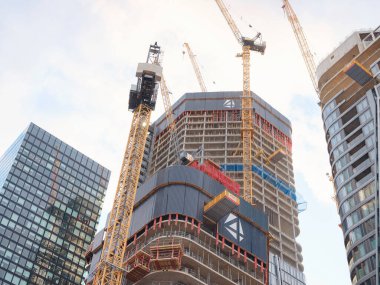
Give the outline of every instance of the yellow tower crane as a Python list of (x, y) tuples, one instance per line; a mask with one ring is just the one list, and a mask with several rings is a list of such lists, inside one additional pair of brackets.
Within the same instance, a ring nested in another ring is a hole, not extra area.
[(190, 59), (195, 73), (199, 84), (202, 92), (207, 92), (207, 89), (203, 79), (202, 75), (200, 71), (199, 66), (196, 60), (196, 58), (191, 49), (188, 43), (184, 43), (184, 46), (186, 49)]
[[(167, 86), (165, 78), (163, 74), (160, 83), (160, 89), (165, 111), (165, 115), (168, 127), (169, 137), (170, 137), (170, 141), (173, 145), (174, 146), (175, 158), (174, 160), (170, 165), (178, 163), (180, 154), (179, 146), (177, 138), (177, 130), (174, 118), (173, 113), (172, 105), (170, 99), (170, 92), (168, 87)], [(164, 52), (161, 49), (161, 56), (158, 58), (156, 58), (155, 64), (162, 66), (162, 64)]]
[(316, 65), (313, 56), (311, 52), (301, 25), (298, 18), (288, 0), (283, 0), (283, 4), (282, 8), (283, 8), (291, 25), (300, 49), (310, 77), (315, 90), (319, 97), (319, 92), (316, 75)]
[(151, 114), (155, 107), (158, 83), (161, 79), (162, 73), (162, 68), (156, 64), (160, 55), (160, 47), (155, 44), (150, 46), (148, 57), (146, 63), (139, 63), (136, 74), (138, 78), (138, 82), (137, 86), (132, 86), (130, 93), (129, 104), (129, 109), (133, 111), (133, 117), (129, 134), (128, 141), (123, 159), (122, 165), (113, 205), (109, 218), (108, 224), (101, 257), (96, 272), (93, 285), (119, 285), (121, 284), (124, 271), (122, 266), (127, 244), (128, 237), (132, 214), (138, 183), (144, 151), (145, 143), (147, 137), (150, 119)]
[(222, 0), (215, 0), (237, 40), (242, 46), (242, 53), (238, 55), (241, 56), (243, 61), (243, 85), (242, 108), (242, 127), (243, 155), (243, 191), (242, 195), (245, 200), (253, 204), (254, 202), (253, 198), (252, 173), (252, 158), (253, 136), (253, 96), (251, 95), (250, 84), (250, 51), (255, 51), (263, 54), (266, 47), (265, 42), (261, 42), (261, 34), (259, 33), (253, 38), (243, 37)]
[(172, 105), (171, 105), (169, 93), (170, 93), (163, 75), (160, 84), (161, 93), (163, 100), (165, 112), (165, 114), (168, 126), (168, 130), (170, 138), (170, 142), (174, 145), (175, 159), (173, 163), (172, 164), (179, 162), (180, 151), (179, 149), (176, 124), (174, 119)]

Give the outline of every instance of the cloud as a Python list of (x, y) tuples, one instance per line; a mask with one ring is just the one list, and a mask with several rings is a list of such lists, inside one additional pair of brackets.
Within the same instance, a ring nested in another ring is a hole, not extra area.
[[(117, 0), (29, 1), (0, 1), (0, 95), (1, 101), (0, 124), (0, 150), (5, 150), (31, 120), (112, 170), (111, 180), (105, 201), (103, 213), (107, 213), (111, 208), (132, 115), (127, 109), (129, 88), (135, 81), (134, 73), (138, 62), (145, 61), (149, 44), (157, 41), (165, 51), (164, 70), (168, 85), (173, 94), (172, 103), (187, 91), (200, 91), (189, 60), (182, 55), (182, 42), (189, 42), (201, 66), (209, 91), (242, 90), (242, 74), (241, 59), (234, 56), (241, 49), (213, 0), (143, 0), (135, 1)], [(267, 44), (266, 55), (252, 54), (251, 69), (251, 89), (292, 120), (294, 147), (294, 169), (301, 172), (312, 192), (323, 205), (330, 205), (332, 188), (325, 175), (329, 170), (327, 155), (319, 108), (299, 50), (290, 26), (281, 9), (281, 1), (261, 1), (225, 0), (242, 31), (249, 36), (260, 30)], [(378, 20), (376, 12), (380, 9), (380, 1), (324, 0), (316, 2), (294, 0), (292, 3), (304, 27), (313, 51), (320, 55), (326, 54), (352, 31), (364, 27), (374, 27)], [(160, 97), (152, 120), (159, 117), (164, 112)], [(370, 9), (358, 9), (359, 2)], [(246, 23), (254, 26), (251, 30)]]
[(331, 197), (333, 196), (333, 186), (326, 175), (326, 173), (330, 173), (330, 166), (328, 162), (328, 156), (326, 147), (326, 143), (324, 139), (324, 132), (322, 128), (322, 121), (319, 107), (311, 97), (295, 95), (289, 107), (293, 110), (290, 114), (290, 118), (292, 123), (293, 133), (293, 153), (294, 169), (304, 176), (305, 181), (315, 196), (323, 203), (328, 204), (332, 203)]

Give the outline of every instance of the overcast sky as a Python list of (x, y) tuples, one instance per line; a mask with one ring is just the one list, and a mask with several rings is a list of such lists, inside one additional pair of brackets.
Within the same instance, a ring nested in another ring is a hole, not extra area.
[[(22, 130), (32, 121), (110, 169), (113, 173), (102, 213), (107, 213), (111, 207), (132, 116), (127, 110), (129, 87), (136, 82), (134, 75), (137, 63), (145, 61), (149, 44), (156, 42), (165, 50), (164, 71), (168, 85), (173, 94), (172, 103), (186, 92), (200, 91), (188, 57), (182, 55), (184, 41), (189, 42), (200, 64), (209, 91), (242, 90), (241, 60), (234, 57), (240, 49), (214, 0), (62, 0), (58, 1), (40, 0), (0, 0), (0, 153), (4, 152)], [(226, 4), (244, 35), (251, 36), (260, 31), (268, 45), (265, 55), (253, 54), (251, 58), (251, 89), (290, 119), (293, 126), (293, 155), (297, 189), (308, 202), (308, 210), (300, 214), (301, 235), (297, 238), (303, 247), (305, 272), (308, 285), (341, 285), (350, 284), (342, 233), (338, 226), (340, 222), (332, 196), (333, 188), (326, 175), (330, 169), (317, 97), (314, 92), (291, 28), (282, 10), (280, 0), (225, 0)], [(380, 0), (330, 0), (310, 1), (292, 0), (292, 4), (301, 21), (317, 61), (325, 57), (355, 30), (373, 28), (379, 25)], [(153, 119), (163, 113), (162, 102), (160, 98)]]

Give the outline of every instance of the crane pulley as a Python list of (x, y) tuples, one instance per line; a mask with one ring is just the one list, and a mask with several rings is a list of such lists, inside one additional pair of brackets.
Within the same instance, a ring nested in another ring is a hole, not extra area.
[(238, 42), (242, 45), (242, 53), (240, 55), (243, 61), (243, 84), (242, 107), (242, 121), (243, 163), (243, 191), (242, 195), (244, 199), (254, 205), (252, 178), (252, 159), (253, 137), (253, 96), (251, 95), (250, 84), (250, 51), (254, 51), (264, 53), (266, 46), (265, 42), (261, 42), (261, 34), (259, 33), (253, 38), (243, 37), (240, 31), (222, 0), (215, 0)]

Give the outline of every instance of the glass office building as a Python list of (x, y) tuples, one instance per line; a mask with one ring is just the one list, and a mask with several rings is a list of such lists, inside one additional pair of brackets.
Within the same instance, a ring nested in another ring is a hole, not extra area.
[(16, 140), (0, 159), (0, 284), (80, 284), (85, 268), (84, 254), (94, 236), (103, 200), (110, 176), (110, 171), (52, 135), (32, 123)]

